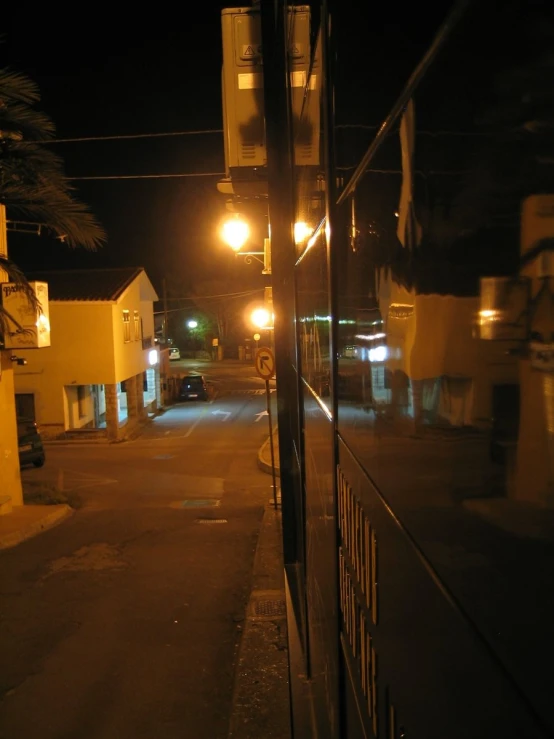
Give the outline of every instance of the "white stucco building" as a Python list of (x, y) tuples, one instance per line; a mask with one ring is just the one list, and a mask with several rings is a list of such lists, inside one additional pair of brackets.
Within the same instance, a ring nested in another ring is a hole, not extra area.
[(15, 369), (16, 415), (35, 418), (45, 438), (69, 438), (88, 434), (105, 435), (112, 440), (125, 438), (141, 420), (161, 403), (160, 391), (159, 352), (155, 345), (153, 306), (158, 297), (144, 269), (132, 268), (67, 270), (34, 273), (27, 278), (48, 283), (51, 346), (39, 349), (21, 349), (16, 352), (27, 363)]

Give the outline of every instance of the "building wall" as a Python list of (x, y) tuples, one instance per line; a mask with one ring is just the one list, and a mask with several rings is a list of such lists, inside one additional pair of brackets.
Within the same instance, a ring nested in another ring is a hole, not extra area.
[(46, 436), (50, 436), (49, 429), (58, 432), (69, 427), (69, 417), (72, 412), (71, 392), (66, 403), (64, 392), (66, 386), (75, 388), (75, 403), (77, 396), (77, 386), (106, 383), (114, 377), (113, 344), (113, 332), (111, 312), (111, 304), (95, 302), (63, 302), (51, 301), (50, 306), (51, 346), (39, 349), (19, 351), (19, 355), (26, 359), (27, 365), (16, 368), (15, 385), (17, 393), (34, 393), (36, 417)]
[[(66, 409), (65, 420), (65, 429), (70, 428), (75, 429), (84, 427), (88, 425), (94, 424), (94, 401), (91, 386), (67, 386), (63, 388), (64, 404)], [(81, 401), (79, 398), (79, 387), (83, 387), (82, 392)]]
[(140, 304), (140, 310), (142, 318), (142, 333), (144, 339), (151, 338), (152, 340), (152, 346), (154, 346), (154, 338), (155, 334), (153, 306), (152, 301), (146, 301), (142, 300)]
[[(119, 382), (146, 370), (148, 366), (147, 359), (148, 351), (142, 349), (142, 337), (153, 336), (153, 317), (152, 302), (141, 301), (140, 282), (135, 281), (116, 304), (112, 304), (111, 309), (112, 314), (113, 340), (115, 378), (109, 382)], [(123, 316), (124, 311), (128, 311), (130, 319), (129, 334), (129, 340), (126, 340)], [(139, 319), (138, 332), (135, 329), (134, 313), (136, 310), (142, 318), (142, 329)]]
[[(78, 385), (88, 386), (115, 384), (145, 371), (148, 367), (148, 349), (142, 349), (142, 336), (153, 335), (153, 302), (141, 299), (141, 281), (136, 279), (118, 301), (54, 301), (50, 302), (51, 347), (19, 351), (18, 355), (26, 359), (27, 365), (16, 368), (15, 383), (16, 393), (34, 393), (36, 417), (46, 437), (56, 435), (68, 428), (82, 427), (94, 419), (92, 398), (89, 399), (90, 412), (83, 416), (76, 415)], [(123, 315), (128, 310), (130, 340), (126, 342)], [(138, 324), (134, 319), (134, 311), (139, 311)]]
[(0, 425), (0, 496), (9, 495), (11, 499), (12, 505), (22, 505), (23, 501), (19, 464), (16, 416), (14, 406), (14, 378), (13, 365), (9, 358), (10, 352), (0, 351), (0, 409), (3, 409)]

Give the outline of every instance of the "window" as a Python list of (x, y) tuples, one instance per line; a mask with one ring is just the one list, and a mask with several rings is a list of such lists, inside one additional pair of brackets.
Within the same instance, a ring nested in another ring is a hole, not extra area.
[(86, 386), (80, 385), (77, 387), (77, 391), (78, 409), (79, 417), (82, 418), (86, 416), (86, 399), (87, 397)]
[(141, 321), (139, 311), (135, 309), (134, 314), (134, 338), (136, 342), (142, 338), (141, 325)]
[(123, 310), (123, 332), (124, 342), (127, 343), (131, 341), (130, 332), (130, 312), (127, 310)]

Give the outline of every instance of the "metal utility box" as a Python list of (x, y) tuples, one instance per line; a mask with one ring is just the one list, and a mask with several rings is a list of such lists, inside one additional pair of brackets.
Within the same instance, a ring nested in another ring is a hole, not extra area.
[[(267, 158), (265, 134), (263, 60), (260, 11), (255, 7), (224, 8), (221, 13), (223, 54), (222, 87), (226, 174), (232, 181), (264, 179), (264, 173), (259, 170), (265, 167)], [(310, 15), (309, 6), (303, 5), (289, 8), (291, 39), (289, 50), (291, 95), (294, 120), (295, 158), (297, 165), (319, 165), (320, 113), (319, 109), (320, 63), (316, 58), (311, 77), (308, 77), (310, 65)]]

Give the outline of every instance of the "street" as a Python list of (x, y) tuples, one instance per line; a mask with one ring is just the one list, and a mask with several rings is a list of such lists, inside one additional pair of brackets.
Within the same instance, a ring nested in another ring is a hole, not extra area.
[(136, 440), (120, 443), (48, 443), (45, 468), (23, 470), (23, 484), (39, 480), (57, 484), (79, 507), (65, 522), (0, 554), (4, 575), (0, 586), (2, 600), (0, 738), (5, 739), (105, 739), (189, 737), (211, 739), (227, 737), (237, 651), (250, 590), (253, 560), (263, 512), (272, 495), (271, 478), (257, 467), (257, 452), (268, 436), (265, 393), (251, 366), (220, 369), (213, 365), (200, 369), (217, 390), (209, 403), (176, 404), (151, 421)]

